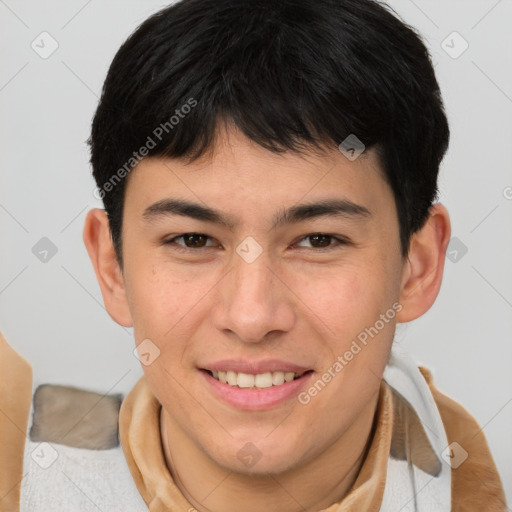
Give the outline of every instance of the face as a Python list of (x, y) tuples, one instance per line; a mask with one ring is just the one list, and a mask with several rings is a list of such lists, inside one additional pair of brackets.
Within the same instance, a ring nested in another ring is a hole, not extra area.
[[(323, 155), (272, 154), (233, 130), (220, 135), (213, 154), (191, 163), (174, 159), (145, 159), (131, 172), (126, 190), (123, 223), (124, 284), (137, 344), (145, 341), (151, 363), (143, 366), (147, 380), (175, 428), (218, 465), (236, 471), (279, 472), (314, 459), (357, 424), (362, 413), (373, 407), (393, 339), (404, 262), (401, 258), (397, 216), (392, 192), (382, 176), (376, 157), (371, 149), (352, 162), (335, 148)], [(244, 467), (243, 450), (254, 450), (262, 459), (252, 468)]]

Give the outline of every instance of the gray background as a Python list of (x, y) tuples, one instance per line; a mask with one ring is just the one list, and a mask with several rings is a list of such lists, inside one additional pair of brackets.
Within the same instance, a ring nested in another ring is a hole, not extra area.
[[(34, 367), (34, 386), (43, 383), (71, 384), (105, 393), (127, 393), (143, 372), (133, 353), (132, 331), (116, 325), (105, 311), (98, 286), (82, 240), (83, 222), (88, 209), (102, 205), (94, 197), (86, 144), (90, 123), (109, 63), (122, 41), (150, 14), (166, 4), (152, 1), (69, 1), (0, 0), (0, 158), (1, 166), (0, 189), (0, 329), (8, 340)], [(443, 286), (436, 304), (422, 319), (398, 327), (397, 342), (406, 345), (418, 361), (433, 370), (436, 384), (444, 392), (463, 404), (483, 427), (506, 488), (508, 501), (512, 503), (512, 274), (510, 270), (512, 259), (512, 2), (508, 0), (397, 0), (390, 2), (403, 18), (423, 34), (434, 59), (452, 130), (451, 146), (442, 166), (440, 181), (441, 200), (451, 212), (453, 235)], [(46, 236), (58, 251), (48, 253), (44, 263), (33, 252), (33, 248), (47, 249)], [(53, 55), (39, 55), (52, 49), (52, 45), (59, 44)]]

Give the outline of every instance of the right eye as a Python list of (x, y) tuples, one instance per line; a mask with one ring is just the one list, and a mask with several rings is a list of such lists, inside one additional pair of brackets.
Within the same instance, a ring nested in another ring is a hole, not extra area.
[[(199, 233), (184, 233), (168, 240), (163, 243), (166, 245), (172, 245), (174, 244), (181, 247), (176, 249), (181, 250), (186, 250), (184, 251), (199, 249), (209, 247), (214, 247), (216, 244), (211, 241), (211, 238), (206, 235)], [(208, 241), (209, 241), (212, 242), (208, 245)]]

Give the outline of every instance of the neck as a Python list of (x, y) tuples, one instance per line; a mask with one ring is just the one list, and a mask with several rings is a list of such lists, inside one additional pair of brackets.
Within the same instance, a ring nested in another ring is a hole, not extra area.
[(344, 433), (329, 446), (311, 460), (300, 466), (281, 473), (260, 475), (236, 473), (218, 465), (201, 450), (172, 420), (162, 407), (160, 422), (165, 459), (170, 472), (177, 486), (188, 501), (200, 512), (238, 512), (242, 509), (246, 512), (254, 512), (271, 509), (286, 512), (320, 511), (342, 500), (348, 493), (352, 487), (362, 466), (371, 437), (378, 397), (378, 392), (374, 398)]

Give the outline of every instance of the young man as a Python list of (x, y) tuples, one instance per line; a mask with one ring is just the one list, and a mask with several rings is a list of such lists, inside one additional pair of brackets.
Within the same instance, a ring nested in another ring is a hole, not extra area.
[[(396, 324), (416, 319), (430, 308), (439, 292), (450, 233), (449, 212), (436, 201), (438, 168), (448, 145), (449, 131), (429, 54), (417, 34), (383, 5), (371, 0), (183, 0), (146, 20), (119, 50), (110, 68), (92, 128), (90, 143), (94, 176), (106, 210), (90, 210), (83, 233), (109, 315), (122, 326), (133, 326), (144, 375), (123, 403), (118, 421), (124, 460), (110, 459), (98, 466), (90, 453), (67, 458), (61, 470), (82, 493), (69, 509), (138, 510), (168, 511), (429, 511), (506, 510), (501, 484), (483, 434), (473, 418), (460, 406), (437, 391), (427, 370), (416, 368), (405, 354), (392, 346)], [(30, 475), (22, 501), (28, 509), (44, 510), (35, 488), (46, 485)]]

